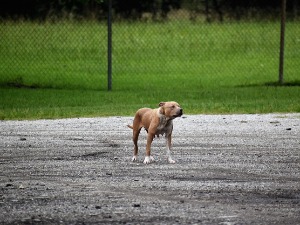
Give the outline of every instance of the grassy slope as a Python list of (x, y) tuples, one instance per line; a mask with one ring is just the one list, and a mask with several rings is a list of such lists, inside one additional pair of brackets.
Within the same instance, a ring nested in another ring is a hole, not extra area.
[(133, 115), (137, 108), (144, 107), (156, 107), (160, 101), (169, 100), (175, 100), (182, 104), (185, 114), (214, 113), (212, 114), (225, 113), (258, 113), (281, 112), (300, 112), (300, 87), (237, 87), (235, 88), (219, 88), (218, 90), (208, 89), (192, 92), (182, 92), (178, 91), (158, 92), (138, 91), (134, 92), (118, 91), (111, 92), (99, 91), (64, 90), (42, 89), (0, 89), (1, 102), (0, 115), (0, 119), (25, 119), (48, 118), (85, 117), (127, 115)]
[[(278, 69), (279, 23), (241, 23), (204, 25), (182, 21), (178, 23), (122, 23), (114, 25), (113, 74), (113, 92), (106, 92), (106, 29), (104, 25), (94, 23), (80, 24), (69, 23), (40, 25), (28, 23), (23, 24), (21, 30), (18, 24), (1, 25), (1, 37), (3, 37), (0, 48), (8, 54), (0, 56), (0, 83), (14, 85), (53, 88), (59, 88), (60, 90), (48, 89), (0, 88), (0, 119), (49, 118), (119, 115), (132, 115), (137, 108), (145, 106), (154, 107), (162, 100), (175, 100), (182, 104), (186, 113), (257, 113), (280, 112), (300, 112), (300, 86), (284, 87), (263, 86), (267, 82), (273, 82), (277, 80)], [(288, 83), (299, 80), (299, 72), (300, 53), (296, 47), (299, 43), (300, 29), (297, 23), (287, 23), (285, 78)], [(26, 34), (33, 32), (35, 39)], [(16, 57), (16, 62), (12, 61)]]

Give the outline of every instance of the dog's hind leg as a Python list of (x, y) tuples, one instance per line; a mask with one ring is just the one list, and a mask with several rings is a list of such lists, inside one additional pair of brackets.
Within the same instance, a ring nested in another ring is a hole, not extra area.
[(136, 161), (137, 160), (138, 150), (138, 139), (141, 128), (137, 129), (133, 129), (133, 136), (134, 150), (134, 154), (132, 160), (132, 161)]

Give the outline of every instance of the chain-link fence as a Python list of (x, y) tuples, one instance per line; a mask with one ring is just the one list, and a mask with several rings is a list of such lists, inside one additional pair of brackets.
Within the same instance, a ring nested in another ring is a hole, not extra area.
[[(129, 4), (122, 6), (121, 1), (113, 1), (112, 46), (112, 84), (113, 90), (133, 90), (137, 88), (163, 89), (167, 88), (179, 88), (189, 91), (205, 87), (228, 86), (259, 85), (278, 81), (280, 34), (280, 1), (270, 8), (263, 6), (261, 11), (248, 0), (246, 6), (227, 5), (223, 1), (148, 1), (159, 4), (152, 6), (151, 10), (142, 7), (138, 8)], [(72, 12), (66, 12), (62, 19), (51, 16), (42, 21), (23, 19), (3, 18), (0, 23), (0, 85), (5, 86), (36, 88), (42, 87), (51, 88), (65, 88), (69, 89), (78, 88), (102, 90), (107, 90), (107, 26), (106, 11), (101, 9), (102, 16), (78, 19)], [(286, 82), (293, 82), (299, 80), (300, 56), (300, 25), (297, 17), (298, 1), (294, 1), (295, 5), (289, 10), (285, 37), (285, 68), (284, 72)], [(103, 4), (104, 10), (109, 5)]]

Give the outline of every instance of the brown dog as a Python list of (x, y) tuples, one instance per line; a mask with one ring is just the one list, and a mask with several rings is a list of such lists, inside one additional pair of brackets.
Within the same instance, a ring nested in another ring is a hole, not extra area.
[(155, 109), (146, 108), (142, 108), (137, 111), (134, 118), (133, 125), (131, 126), (129, 125), (127, 126), (133, 129), (134, 154), (132, 161), (136, 161), (138, 153), (138, 147), (137, 143), (139, 134), (142, 127), (148, 132), (147, 139), (146, 152), (146, 156), (143, 163), (148, 164), (155, 160), (150, 153), (151, 144), (155, 136), (164, 135), (165, 133), (166, 141), (166, 145), (167, 149), (166, 149), (168, 161), (170, 163), (176, 163), (171, 157), (171, 136), (173, 128), (173, 124), (172, 120), (177, 117), (181, 116), (183, 112), (182, 109), (178, 103), (173, 101), (171, 102), (163, 102), (159, 103), (159, 108)]

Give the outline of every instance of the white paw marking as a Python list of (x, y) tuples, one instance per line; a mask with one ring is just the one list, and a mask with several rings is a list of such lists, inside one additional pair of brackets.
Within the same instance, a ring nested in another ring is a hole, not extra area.
[(132, 158), (132, 162), (138, 161), (137, 160), (137, 156), (133, 156)]
[(173, 159), (169, 158), (168, 157), (168, 162), (172, 164), (176, 163)]
[(145, 164), (149, 164), (154, 161), (154, 158), (152, 156), (148, 157), (150, 156), (146, 156), (143, 163)]

